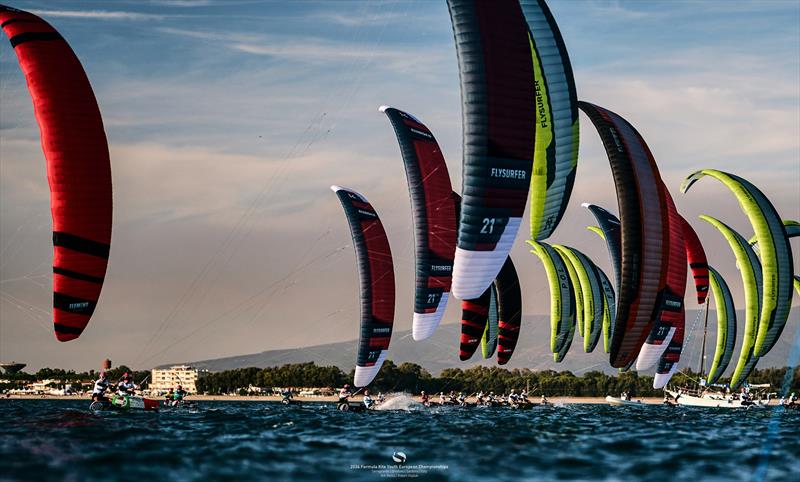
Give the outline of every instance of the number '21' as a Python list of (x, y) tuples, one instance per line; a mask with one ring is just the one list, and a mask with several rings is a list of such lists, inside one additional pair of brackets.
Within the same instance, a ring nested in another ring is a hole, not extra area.
[(492, 234), (495, 224), (496, 218), (484, 218), (482, 222), (483, 224), (480, 233), (483, 234)]

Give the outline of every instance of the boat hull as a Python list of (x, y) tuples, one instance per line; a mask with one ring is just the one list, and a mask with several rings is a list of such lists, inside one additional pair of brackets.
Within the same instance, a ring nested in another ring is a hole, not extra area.
[(620, 406), (643, 406), (647, 404), (639, 400), (627, 400), (620, 398), (608, 396), (604, 400), (611, 405)]
[(735, 408), (745, 409), (750, 408), (763, 408), (767, 405), (757, 402), (743, 401), (736, 399), (728, 399), (722, 395), (712, 394), (705, 394), (701, 396), (697, 396), (680, 393), (676, 391), (667, 390), (666, 392), (674, 399), (678, 405), (684, 406), (710, 408), (726, 408), (730, 409)]

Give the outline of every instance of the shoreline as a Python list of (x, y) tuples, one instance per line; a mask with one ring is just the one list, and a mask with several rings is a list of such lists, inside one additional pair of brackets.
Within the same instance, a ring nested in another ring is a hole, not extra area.
[[(280, 402), (281, 397), (277, 395), (258, 396), (198, 395), (191, 395), (186, 398), (193, 401), (228, 402)], [(591, 404), (608, 404), (604, 397), (587, 397), (566, 396), (562, 397), (548, 397), (548, 401), (554, 405)], [(0, 401), (5, 400), (63, 400), (74, 401), (79, 400), (90, 401), (89, 396), (79, 395), (58, 396), (52, 395), (13, 395), (9, 397), (1, 397)], [(294, 399), (303, 403), (334, 403), (338, 402), (338, 396), (311, 396), (307, 397), (295, 396)], [(648, 405), (661, 405), (664, 399), (660, 397), (641, 397), (632, 400), (639, 400)], [(532, 397), (530, 402), (539, 403), (539, 397)], [(363, 398), (359, 395), (350, 399), (354, 401), (359, 401)], [(475, 397), (470, 397), (466, 400), (471, 403), (475, 402)], [(414, 401), (419, 402), (419, 396), (413, 396)], [(436, 397), (431, 397), (431, 401), (436, 401)], [(159, 400), (161, 397), (153, 397)]]

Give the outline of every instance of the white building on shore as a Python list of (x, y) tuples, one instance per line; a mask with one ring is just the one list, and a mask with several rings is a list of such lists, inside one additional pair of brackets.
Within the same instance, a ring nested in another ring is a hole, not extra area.
[(179, 385), (189, 393), (197, 393), (196, 384), (197, 380), (209, 372), (206, 370), (199, 370), (193, 367), (186, 365), (177, 365), (163, 369), (152, 369), (151, 374), (151, 380), (149, 385), (149, 389), (152, 393), (159, 392), (164, 392)]

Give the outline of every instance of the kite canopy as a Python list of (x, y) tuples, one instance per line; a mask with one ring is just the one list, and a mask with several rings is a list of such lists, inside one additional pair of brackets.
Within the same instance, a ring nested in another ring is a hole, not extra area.
[(723, 277), (712, 267), (708, 265), (709, 282), (713, 295), (717, 320), (717, 338), (715, 351), (712, 364), (706, 381), (710, 384), (716, 383), (727, 368), (732, 358), (736, 339), (736, 313), (733, 299), (729, 288)]
[(460, 75), (463, 122), (463, 163), (462, 214), (454, 263), (452, 294), (461, 299), (473, 299), (484, 293), (503, 267), (519, 228), (527, 199), (534, 156), (536, 109), (535, 80), (528, 26), (518, 2), (487, 2), (476, 0), (447, 0), (454, 32)]
[(762, 292), (761, 309), (754, 349), (754, 356), (761, 357), (768, 353), (777, 341), (785, 326), (791, 307), (793, 258), (785, 227), (771, 202), (755, 185), (736, 175), (712, 169), (705, 169), (694, 172), (685, 179), (681, 187), (682, 192), (687, 192), (694, 183), (706, 176), (713, 177), (723, 183), (734, 195), (739, 203), (741, 209), (747, 216), (753, 228), (759, 248), (764, 283)]
[(755, 366), (758, 358), (754, 350), (761, 306), (763, 281), (761, 264), (755, 253), (744, 237), (724, 223), (710, 216), (701, 215), (700, 218), (718, 229), (728, 242), (735, 256), (741, 275), (744, 287), (745, 309), (745, 327), (740, 354), (730, 385), (735, 389), (742, 385)]
[(553, 245), (555, 249), (569, 260), (577, 276), (581, 289), (583, 314), (582, 319), (582, 329), (579, 325), (579, 331), (584, 338), (584, 350), (587, 354), (593, 351), (599, 339), (604, 313), (604, 307), (605, 299), (600, 279), (593, 262), (585, 255), (575, 248), (559, 245)]
[(685, 218), (680, 217), (686, 248), (686, 254), (688, 263), (693, 275), (698, 304), (702, 304), (706, 302), (709, 288), (709, 278), (707, 258), (701, 242), (695, 231)]
[(79, 337), (92, 317), (100, 296), (108, 264), (112, 227), (112, 184), (109, 151), (100, 111), (89, 81), (80, 62), (63, 37), (51, 26), (37, 15), (0, 5), (0, 24), (16, 53), (27, 82), (39, 126), (50, 188), (54, 251), (53, 264), (53, 319), (56, 338), (60, 341), (68, 341)]
[(599, 231), (595, 231), (596, 227), (589, 227), (588, 229), (600, 235), (605, 241), (615, 278), (615, 288), (619, 290), (620, 282), (621, 250), (621, 227), (619, 219), (613, 214), (607, 210), (597, 205), (583, 202), (582, 206), (587, 208), (593, 215), (598, 223)]
[(574, 329), (575, 315), (574, 293), (565, 262), (552, 246), (546, 243), (529, 240), (527, 242), (532, 248), (530, 252), (538, 256), (544, 266), (549, 285), (551, 298), (550, 307), (550, 348), (553, 354), (557, 354), (561, 351), (567, 341), (569, 332)]
[(377, 374), (384, 361), (388, 350), (392, 332), (395, 303), (395, 283), (392, 256), (385, 230), (375, 210), (364, 196), (353, 190), (337, 186), (331, 186), (342, 204), (350, 229), (359, 269), (361, 298), (361, 326), (355, 373), (354, 385), (361, 387), (369, 385)]
[(509, 361), (515, 349), (519, 336), (522, 312), (522, 299), (519, 279), (512, 260), (508, 257), (495, 281), (497, 292), (498, 322), (497, 355), (498, 364), (503, 365)]
[[(684, 301), (687, 275), (687, 253), (688, 247), (685, 241), (683, 220), (678, 213), (671, 196), (665, 187), (665, 193), (669, 218), (669, 254), (666, 273), (666, 286), (660, 294), (654, 314), (656, 322), (650, 335), (644, 344), (637, 360), (637, 371), (641, 360), (645, 360), (645, 353), (656, 353), (661, 352), (658, 365), (654, 379), (654, 388), (663, 388), (677, 369), (683, 345), (683, 340), (685, 328), (685, 305)], [(665, 330), (672, 331), (673, 335), (660, 340), (658, 331)]]
[(497, 309), (497, 304), (492, 305), (492, 295), (496, 290), (495, 285), (491, 285), (480, 297), (470, 300), (462, 300), (461, 304), (462, 310), (460, 343), (459, 352), (459, 358), (463, 361), (470, 359), (475, 352), (483, 337), (490, 316), (496, 318), (498, 317), (497, 313), (490, 314), (490, 308)]
[(563, 216), (573, 188), (578, 160), (579, 132), (579, 121), (576, 90), (570, 60), (557, 24), (544, 0), (521, 0), (520, 5), (529, 29), (531, 54), (533, 65), (536, 103), (535, 146), (530, 186), (530, 216), (531, 240), (546, 240), (557, 227)]
[(497, 292), (495, 282), (490, 286), (490, 300), (487, 323), (480, 344), (483, 358), (488, 359), (492, 357), (496, 350), (498, 342), (499, 317)]
[(616, 316), (616, 298), (614, 288), (604, 271), (595, 265), (600, 281), (604, 297), (603, 316), (602, 327), (604, 352), (609, 354), (611, 339), (613, 335), (613, 323)]
[(621, 225), (620, 279), (617, 292), (617, 311), (609, 355), (612, 366), (620, 368), (628, 365), (638, 354), (643, 344), (651, 332), (654, 322), (653, 316), (658, 304), (666, 301), (667, 297), (665, 293), (668, 258), (670, 254), (669, 211), (667, 205), (667, 191), (662, 181), (654, 158), (643, 138), (630, 123), (618, 115), (602, 107), (585, 102), (579, 102), (579, 106), (588, 116), (599, 133), (608, 157), (614, 180), (619, 208)]
[(411, 198), (414, 221), (416, 270), (415, 274), (416, 282), (412, 335), (414, 340), (425, 340), (435, 332), (445, 311), (451, 286), (453, 261), (455, 251), (457, 227), (456, 207), (445, 159), (431, 131), (416, 117), (392, 107), (382, 106), (379, 110), (387, 115), (395, 131), (404, 163)]

